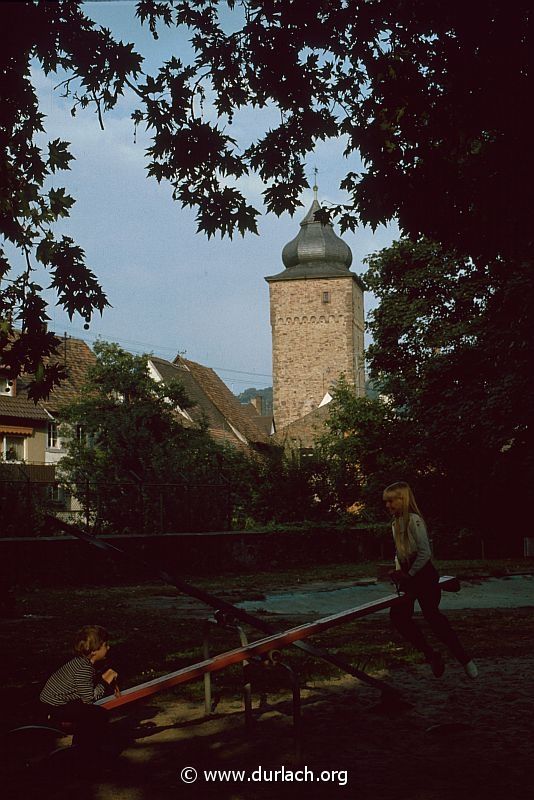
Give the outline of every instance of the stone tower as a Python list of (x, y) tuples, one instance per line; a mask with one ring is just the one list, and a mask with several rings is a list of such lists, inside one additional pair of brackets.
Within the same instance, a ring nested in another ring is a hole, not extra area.
[(363, 284), (357, 275), (351, 272), (352, 254), (347, 244), (335, 234), (332, 225), (315, 221), (315, 212), (321, 208), (316, 196), (297, 236), (283, 248), (282, 257), (285, 270), (265, 279), (269, 283), (273, 354), (273, 417), (278, 431), (318, 407), (341, 375), (354, 387), (359, 396), (365, 396), (364, 355), (364, 325)]

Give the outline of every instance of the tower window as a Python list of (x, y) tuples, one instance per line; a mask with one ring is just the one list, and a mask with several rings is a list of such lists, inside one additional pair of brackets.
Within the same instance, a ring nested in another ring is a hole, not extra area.
[(330, 303), (331, 299), (330, 292), (328, 291), (324, 291), (322, 294), (322, 302), (323, 304)]

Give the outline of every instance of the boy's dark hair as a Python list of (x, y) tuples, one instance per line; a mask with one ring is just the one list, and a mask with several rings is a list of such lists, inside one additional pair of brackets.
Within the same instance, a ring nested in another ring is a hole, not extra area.
[(74, 651), (77, 655), (88, 656), (92, 653), (100, 648), (109, 639), (109, 635), (106, 629), (97, 625), (87, 625), (80, 629), (76, 635), (74, 647)]

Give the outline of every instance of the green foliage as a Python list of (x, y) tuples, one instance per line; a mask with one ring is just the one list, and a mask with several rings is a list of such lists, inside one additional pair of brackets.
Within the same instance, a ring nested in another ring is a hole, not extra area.
[[(531, 9), (526, 0), (505, 8), (495, 0), (475, 3), (468, 16), (462, 3), (419, 3), (385, 0), (368, 3), (332, 1), (312, 5), (298, 2), (200, 2), (185, 0), (181, 2), (141, 2), (137, 14), (156, 33), (159, 24), (187, 26), (196, 55), (192, 65), (173, 58), (139, 88), (146, 108), (137, 110), (135, 119), (155, 131), (151, 154), (154, 173), (171, 181), (181, 201), (199, 207), (199, 228), (211, 234), (213, 226), (230, 233), (233, 228), (255, 230), (254, 214), (238, 191), (232, 192), (224, 219), (218, 220), (225, 177), (239, 178), (244, 172), (256, 171), (266, 183), (265, 204), (273, 213), (293, 212), (306, 185), (303, 163), (317, 141), (344, 136), (347, 157), (360, 153), (365, 167), (357, 173), (352, 164), (341, 186), (348, 194), (348, 203), (333, 210), (341, 216), (342, 229), (353, 228), (359, 220), (374, 226), (397, 217), (403, 232), (413, 237), (424, 234), (472, 256), (530, 256), (529, 210), (532, 204), (532, 161), (528, 131), (516, 122), (523, 114), (523, 102), (532, 90), (532, 77), (526, 65), (530, 63)], [(238, 140), (236, 113), (245, 106), (278, 108), (280, 124), (252, 142)], [(210, 95), (219, 117), (213, 124), (202, 117), (202, 102)], [(519, 162), (524, 179), (517, 183)], [(494, 59), (497, 41), (501, 58)]]
[(237, 396), (239, 401), (244, 404), (249, 402), (257, 397), (262, 397), (262, 411), (265, 416), (272, 413), (273, 396), (272, 387), (262, 388), (264, 389), (257, 389), (252, 387), (243, 391)]
[(115, 344), (100, 342), (95, 344), (96, 364), (90, 369), (87, 385), (79, 399), (63, 410), (63, 417), (72, 430), (67, 453), (59, 467), (63, 481), (89, 511), (95, 525), (122, 532), (174, 530), (223, 529), (227, 527), (236, 477), (231, 468), (240, 461), (237, 454), (216, 444), (204, 428), (184, 427), (177, 409), (186, 409), (192, 406), (179, 382), (164, 384), (153, 381), (147, 370), (147, 357), (132, 355)]
[[(47, 73), (58, 72), (64, 92), (73, 98), (72, 114), (91, 106), (101, 122), (128, 85), (140, 100), (131, 118), (150, 131), (147, 174), (170, 183), (174, 198), (197, 211), (198, 230), (208, 235), (255, 232), (259, 211), (248, 203), (238, 179), (253, 172), (265, 182), (264, 201), (268, 212), (294, 213), (307, 182), (303, 165), (319, 141), (342, 138), (349, 163), (341, 186), (347, 202), (331, 209), (345, 231), (362, 222), (374, 226), (397, 218), (403, 234), (417, 240), (423, 235), (475, 261), (480, 269), (499, 270), (498, 262), (531, 264), (534, 167), (529, 125), (520, 124), (532, 93), (532, 8), (528, 0), (505, 5), (497, 0), (476, 0), (466, 13), (464, 2), (414, 3), (410, 0), (304, 2), (235, 0), (140, 0), (135, 13), (156, 39), (160, 25), (187, 28), (195, 54), (189, 64), (174, 55), (152, 75), (141, 72), (142, 56), (88, 19), (77, 2), (5, 2), (1, 7), (3, 28), (9, 31), (2, 54), (2, 101), (0, 181), (0, 233), (22, 254), (22, 268), (0, 253), (0, 276), (11, 281), (0, 300), (0, 346), (13, 375), (23, 368), (37, 376), (34, 395), (43, 395), (61, 376), (41, 358), (52, 352), (57, 340), (43, 331), (46, 313), (39, 286), (32, 281), (32, 253), (50, 269), (59, 300), (69, 314), (80, 313), (87, 320), (108, 303), (77, 244), (52, 234), (55, 221), (68, 214), (73, 201), (61, 187), (45, 188), (46, 181), (71, 165), (67, 143), (57, 138), (42, 149), (34, 143), (44, 121), (30, 77), (30, 60), (35, 59)], [(252, 141), (246, 137), (238, 112), (249, 108), (278, 110), (281, 122)], [(23, 333), (20, 346), (4, 352), (15, 322)], [(207, 108), (208, 100), (217, 113), (214, 120)]]
[(251, 464), (252, 472), (244, 522), (245, 526), (252, 527), (281, 523), (298, 523), (305, 520), (312, 524), (333, 518), (332, 510), (330, 506), (330, 492), (325, 490), (327, 478), (324, 462), (313, 452), (308, 454), (297, 451), (286, 451), (280, 447), (272, 447), (268, 452)]
[(319, 443), (320, 453), (328, 465), (329, 475), (341, 514), (351, 506), (362, 507), (358, 519), (380, 520), (384, 517), (382, 495), (385, 486), (402, 476), (411, 476), (417, 469), (417, 443), (414, 439), (413, 426), (407, 418), (399, 415), (387, 400), (358, 397), (353, 389), (342, 379), (334, 389), (326, 431)]
[[(112, 108), (123, 91), (127, 76), (134, 77), (139, 73), (141, 57), (133, 53), (132, 46), (115, 42), (108, 31), (97, 28), (80, 10), (80, 3), (21, 2), (3, 3), (1, 9), (2, 29), (10, 32), (3, 43), (0, 70), (2, 77), (2, 110), (0, 128), (0, 234), (9, 247), (7, 251), (0, 249), (0, 279), (8, 285), (0, 293), (0, 349), (4, 366), (14, 377), (23, 370), (35, 376), (29, 394), (36, 399), (44, 396), (65, 377), (63, 370), (47, 358), (55, 354), (59, 339), (46, 331), (47, 313), (41, 287), (32, 279), (38, 262), (49, 270), (58, 301), (72, 318), (77, 312), (88, 324), (94, 311), (102, 312), (108, 303), (95, 275), (85, 263), (84, 251), (67, 236), (56, 238), (52, 230), (58, 220), (67, 216), (75, 201), (63, 188), (49, 185), (56, 173), (70, 169), (72, 159), (67, 142), (57, 138), (41, 147), (36, 144), (36, 135), (44, 131), (44, 115), (40, 112), (30, 70), (32, 59), (37, 61), (46, 73), (55, 72), (66, 76), (63, 86), (67, 93), (74, 92), (74, 109), (94, 104), (99, 114)], [(14, 340), (14, 329), (19, 332)]]
[(365, 281), (381, 302), (371, 314), (369, 327), (374, 339), (367, 353), (372, 381), (379, 386), (383, 400), (357, 399), (348, 387), (341, 385), (335, 395), (326, 446), (342, 497), (349, 500), (351, 485), (360, 491), (358, 498), (378, 510), (382, 488), (392, 480), (405, 479), (417, 486), (417, 495), (443, 541), (452, 541), (453, 531), (467, 530), (495, 540), (521, 536), (529, 513), (523, 506), (534, 472), (528, 421), (534, 389), (531, 365), (534, 361), (534, 336), (527, 320), (533, 281), (532, 271), (524, 264), (480, 266), (423, 238), (415, 242), (402, 240), (369, 258)]

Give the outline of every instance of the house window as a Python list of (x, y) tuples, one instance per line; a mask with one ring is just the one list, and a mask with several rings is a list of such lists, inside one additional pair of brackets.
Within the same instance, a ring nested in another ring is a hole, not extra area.
[(329, 291), (324, 291), (322, 294), (322, 303), (325, 304), (330, 303), (331, 298), (330, 293)]
[(92, 432), (88, 432), (83, 426), (78, 424), (75, 429), (75, 435), (77, 443), (90, 449), (94, 447), (94, 435)]
[(57, 449), (59, 446), (58, 431), (58, 427), (56, 422), (48, 422), (48, 428), (47, 447), (50, 449)]
[(47, 487), (47, 499), (50, 504), (57, 507), (65, 508), (67, 499), (65, 490), (57, 484), (52, 484)]
[(7, 434), (2, 436), (2, 456), (4, 461), (24, 461), (24, 436), (8, 435)]

